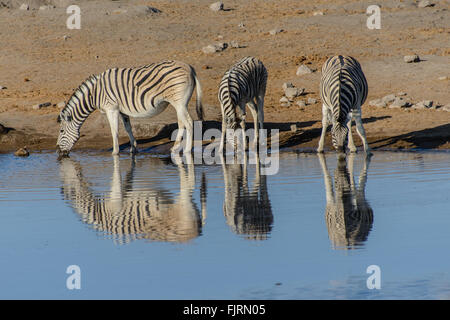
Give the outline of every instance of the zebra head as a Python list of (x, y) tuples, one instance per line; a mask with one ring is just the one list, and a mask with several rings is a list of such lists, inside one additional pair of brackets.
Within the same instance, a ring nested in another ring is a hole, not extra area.
[(334, 123), (332, 127), (331, 134), (332, 132), (332, 143), (334, 147), (337, 151), (344, 154), (347, 146), (348, 138), (348, 129), (346, 125), (342, 125), (341, 123)]
[(57, 121), (60, 123), (60, 130), (57, 142), (57, 151), (60, 158), (68, 156), (70, 151), (80, 136), (79, 130), (79, 126), (73, 118), (72, 112), (66, 108), (61, 111)]

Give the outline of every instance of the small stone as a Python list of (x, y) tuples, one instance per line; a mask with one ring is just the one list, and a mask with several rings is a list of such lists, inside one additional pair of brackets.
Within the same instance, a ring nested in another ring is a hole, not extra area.
[(408, 63), (419, 62), (420, 62), (420, 58), (419, 56), (415, 54), (416, 55), (410, 55), (404, 56), (404, 62)]
[(399, 92), (395, 95), (401, 97), (401, 96), (405, 96), (408, 94), (404, 92)]
[(230, 42), (230, 47), (233, 48), (242, 48), (241, 44), (240, 46), (239, 43), (237, 41), (233, 40), (231, 41)]
[(71, 37), (67, 35), (64, 35), (63, 38), (64, 42), (65, 41)]
[(383, 99), (377, 99), (369, 101), (369, 105), (377, 107), (384, 107), (382, 108), (386, 107), (387, 104), (383, 101), (381, 100)]
[(390, 108), (403, 108), (407, 106), (408, 106), (408, 102), (402, 98), (398, 97), (395, 98), (395, 99), (389, 107)]
[(296, 124), (292, 124), (290, 127), (291, 132), (297, 132), (298, 129)]
[(284, 91), (288, 88), (294, 88), (294, 85), (290, 82), (285, 82), (287, 83), (283, 83), (282, 87)]
[(442, 76), (437, 79), (439, 80), (448, 80), (448, 77), (446, 76)]
[(61, 109), (65, 107), (66, 103), (64, 101), (57, 103), (56, 107)]
[(222, 11), (224, 8), (223, 2), (221, 1), (213, 3), (210, 5), (210, 9), (215, 12)]
[(415, 109), (428, 109), (432, 107), (433, 103), (434, 102), (429, 100), (426, 100), (419, 102), (413, 105), (412, 108)]
[(299, 76), (306, 74), (309, 74), (313, 72), (310, 68), (305, 65), (301, 65), (300, 68), (299, 66), (296, 72), (296, 75)]
[(46, 10), (53, 9), (56, 7), (52, 5), (43, 5), (39, 7), (39, 10)]
[(33, 110), (38, 110), (52, 105), (51, 104), (50, 102), (45, 102), (47, 103), (44, 103), (33, 105)]
[(270, 36), (271, 35), (275, 35), (284, 31), (284, 30), (280, 28), (276, 28), (269, 31)]
[(207, 47), (202, 48), (202, 51), (207, 54), (213, 53), (220, 52), (226, 49), (228, 45), (225, 43), (220, 42), (215, 44), (206, 46)]
[(450, 104), (443, 106), (439, 109), (445, 111), (450, 112)]
[(245, 24), (242, 22), (241, 21), (238, 25), (239, 28), (245, 28)]
[(427, 0), (423, 0), (419, 2), (417, 6), (420, 8), (430, 7), (434, 6), (434, 4)]
[(293, 87), (289, 87), (284, 90), (285, 95), (289, 100), (293, 100), (296, 97), (300, 96), (304, 91), (304, 89), (295, 88)]
[(24, 148), (19, 148), (14, 154), (15, 156), (22, 157), (28, 157), (29, 155), (29, 153), (26, 147), (22, 147)]
[(289, 99), (287, 97), (283, 96), (279, 101), (281, 103), (289, 103)]
[(320, 16), (318, 15), (323, 16), (324, 14), (324, 12), (320, 11), (317, 11), (313, 13), (313, 16)]
[(316, 104), (317, 103), (317, 99), (313, 98), (308, 98), (307, 103), (310, 104)]
[(386, 103), (387, 104), (392, 103), (396, 98), (397, 97), (393, 94), (392, 94), (385, 96), (382, 98), (382, 102)]
[(0, 85), (0, 90), (3, 90), (8, 88)]
[(21, 10), (29, 10), (29, 5), (24, 3), (25, 4), (23, 4), (18, 8)]
[(296, 105), (299, 107), (306, 107), (306, 104), (304, 100), (298, 100), (297, 102), (296, 100)]
[(203, 65), (202, 68), (203, 69), (205, 70), (212, 69), (212, 67), (208, 65)]

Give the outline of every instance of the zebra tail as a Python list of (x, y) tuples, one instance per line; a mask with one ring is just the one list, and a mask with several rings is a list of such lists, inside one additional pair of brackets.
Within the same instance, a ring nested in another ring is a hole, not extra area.
[(197, 99), (196, 100), (196, 110), (198, 118), (200, 121), (204, 121), (204, 112), (202, 102), (201, 103), (202, 97), (202, 89), (199, 81), (195, 72), (194, 70), (193, 75), (195, 80), (196, 88)]

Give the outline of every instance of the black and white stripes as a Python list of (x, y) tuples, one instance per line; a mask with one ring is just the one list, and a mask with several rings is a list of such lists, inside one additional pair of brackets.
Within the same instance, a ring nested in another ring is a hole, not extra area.
[(163, 61), (136, 68), (118, 68), (110, 69), (97, 76), (92, 76), (82, 83), (69, 100), (66, 106), (60, 113), (61, 128), (57, 144), (61, 153), (68, 153), (78, 139), (80, 127), (88, 116), (97, 109), (106, 113), (110, 124), (113, 137), (113, 154), (118, 154), (118, 122), (120, 117), (130, 138), (130, 142), (132, 146), (132, 152), (136, 151), (136, 142), (131, 131), (130, 117), (151, 117), (160, 113), (170, 104), (176, 109), (179, 127), (179, 131), (174, 148), (178, 148), (183, 134), (183, 129), (187, 129), (187, 151), (192, 150), (193, 122), (187, 110), (188, 103), (196, 85), (197, 89), (197, 113), (199, 118), (203, 120), (203, 110), (201, 102), (201, 88), (194, 69), (189, 65), (176, 61)]
[(323, 104), (322, 132), (317, 152), (323, 152), (324, 136), (330, 120), (332, 124), (332, 139), (333, 145), (339, 152), (345, 152), (348, 137), (350, 151), (355, 152), (356, 150), (351, 133), (351, 122), (353, 117), (355, 119), (357, 131), (363, 141), (365, 152), (370, 153), (361, 118), (361, 106), (366, 100), (368, 91), (368, 87), (366, 79), (360, 65), (357, 60), (349, 56), (338, 55), (330, 58), (325, 62), (322, 68), (322, 75), (320, 85), (320, 94)]
[(267, 70), (261, 61), (253, 57), (245, 57), (232, 66), (223, 76), (219, 87), (218, 98), (221, 105), (222, 115), (222, 136), (220, 150), (224, 150), (223, 149), (226, 128), (235, 129), (239, 123), (242, 129), (245, 131), (245, 108), (248, 104), (254, 119), (255, 139), (258, 140), (259, 136), (258, 124), (260, 129), (263, 129), (264, 115), (263, 106), (267, 80)]

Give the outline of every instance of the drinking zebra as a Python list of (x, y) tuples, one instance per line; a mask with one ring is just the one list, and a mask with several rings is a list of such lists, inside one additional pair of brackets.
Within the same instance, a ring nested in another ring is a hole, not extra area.
[(90, 77), (81, 84), (75, 91), (57, 119), (61, 123), (57, 146), (60, 156), (66, 156), (80, 136), (80, 128), (88, 116), (97, 109), (106, 114), (110, 125), (113, 141), (113, 155), (119, 154), (118, 129), (118, 123), (121, 118), (130, 140), (131, 152), (135, 154), (137, 144), (132, 132), (130, 121), (130, 117), (152, 117), (160, 113), (170, 104), (176, 109), (179, 130), (172, 151), (179, 148), (184, 129), (187, 131), (187, 140), (186, 151), (191, 152), (193, 141), (193, 121), (188, 112), (188, 103), (196, 86), (197, 94), (197, 115), (202, 121), (203, 117), (203, 110), (201, 102), (202, 91), (194, 69), (190, 65), (177, 61), (164, 61), (135, 68), (117, 68), (107, 70), (99, 75)]
[[(192, 198), (195, 187), (195, 174), (193, 165), (188, 165), (186, 170), (184, 165), (180, 161), (178, 165), (179, 183), (179, 195), (175, 197), (174, 193), (151, 181), (147, 181), (145, 188), (142, 188), (142, 180), (139, 187), (134, 186), (136, 173), (136, 164), (134, 158), (127, 160), (131, 162), (130, 167), (123, 180), (121, 174), (119, 157), (114, 155), (114, 163), (111, 181), (111, 190), (105, 194), (95, 194), (91, 184), (86, 179), (79, 163), (69, 158), (61, 160), (60, 167), (60, 173), (63, 184), (62, 193), (65, 198), (84, 223), (108, 237), (112, 237), (116, 243), (122, 244), (141, 239), (169, 242), (187, 242), (201, 235), (202, 229), (206, 216), (206, 184), (203, 178), (200, 191), (201, 212)], [(138, 163), (139, 167), (146, 166), (145, 170), (157, 170), (167, 166), (160, 158), (149, 158), (143, 163)]]
[(349, 56), (344, 56), (340, 55), (329, 58), (324, 64), (322, 68), (322, 75), (320, 83), (320, 95), (323, 103), (322, 112), (322, 131), (317, 152), (323, 152), (325, 134), (330, 120), (332, 124), (332, 141), (334, 148), (340, 152), (344, 152), (349, 141), (349, 148), (351, 152), (356, 152), (351, 131), (352, 119), (355, 118), (356, 129), (363, 142), (365, 152), (369, 155), (370, 151), (362, 123), (361, 114), (361, 107), (367, 98), (368, 88), (366, 79), (360, 65), (357, 60)]
[(327, 167), (325, 158), (323, 154), (318, 154), (323, 173), (326, 195), (326, 211), (325, 216), (328, 233), (331, 242), (334, 248), (341, 249), (352, 249), (363, 244), (366, 241), (373, 224), (373, 211), (365, 196), (365, 190), (367, 179), (367, 175), (370, 162), (370, 157), (364, 157), (364, 162), (360, 173), (358, 186), (355, 185), (354, 176), (354, 153), (348, 156), (348, 165), (345, 158), (339, 159), (337, 165), (334, 176), (334, 191), (333, 188), (333, 182)]
[(263, 129), (264, 117), (264, 112), (263, 110), (267, 79), (267, 71), (262, 62), (256, 58), (252, 57), (245, 57), (239, 61), (227, 71), (222, 78), (219, 88), (218, 98), (221, 105), (222, 117), (222, 130), (221, 141), (219, 150), (223, 153), (226, 129), (235, 129), (239, 123), (242, 130), (244, 150), (246, 150), (245, 122), (246, 114), (246, 105), (248, 105), (253, 117), (255, 134), (254, 143), (259, 142), (259, 129)]

